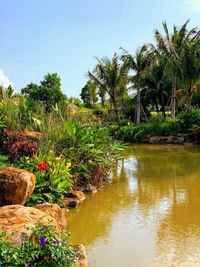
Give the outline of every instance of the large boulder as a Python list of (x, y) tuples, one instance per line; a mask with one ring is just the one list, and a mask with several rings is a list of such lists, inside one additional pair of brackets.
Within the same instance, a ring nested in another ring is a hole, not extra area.
[(167, 137), (165, 136), (154, 136), (150, 137), (149, 143), (152, 144), (166, 144), (167, 140)]
[(41, 204), (33, 207), (35, 208), (54, 218), (61, 229), (65, 227), (67, 225), (66, 216), (67, 211), (65, 209), (61, 209), (57, 204), (43, 203), (45, 204)]
[(144, 143), (149, 143), (150, 141), (151, 135), (146, 135), (143, 137), (141, 142)]
[(78, 260), (76, 262), (75, 267), (88, 267), (88, 261), (85, 247), (81, 244), (79, 245), (72, 245), (73, 250), (77, 253)]
[(178, 136), (168, 136), (167, 138), (167, 142), (166, 140), (167, 144), (183, 144), (184, 142), (184, 137)]
[(69, 192), (64, 199), (64, 201), (63, 205), (65, 208), (69, 207), (74, 208), (79, 204), (83, 202), (85, 199), (86, 198), (84, 193), (82, 191), (74, 190), (76, 191)]
[(19, 204), (22, 205), (28, 200), (29, 196), (33, 193), (35, 186), (35, 178), (34, 174), (31, 173), (21, 169), (10, 167), (0, 167), (0, 206)]
[(36, 223), (40, 223), (45, 225), (49, 225), (49, 223), (53, 224), (55, 227), (57, 232), (60, 233), (62, 230), (62, 226), (61, 228), (60, 222), (57, 221), (58, 216), (54, 211), (51, 216), (38, 209), (31, 207), (25, 207), (21, 205), (7, 205), (9, 206), (0, 207), (0, 232), (5, 232), (7, 233), (10, 240), (13, 244), (20, 245), (23, 241), (28, 239), (31, 237), (32, 233), (30, 229), (28, 230), (27, 228), (33, 227)]

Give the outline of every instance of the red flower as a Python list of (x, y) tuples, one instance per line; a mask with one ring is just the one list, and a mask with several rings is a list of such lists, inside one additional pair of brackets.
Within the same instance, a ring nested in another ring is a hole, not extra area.
[(37, 168), (41, 171), (46, 170), (47, 172), (48, 168), (48, 164), (45, 162), (41, 162), (37, 164)]

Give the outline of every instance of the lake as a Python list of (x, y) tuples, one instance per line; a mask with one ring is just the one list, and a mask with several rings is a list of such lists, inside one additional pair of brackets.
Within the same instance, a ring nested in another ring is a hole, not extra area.
[(89, 267), (186, 267), (200, 267), (200, 261), (200, 147), (136, 145), (132, 145), (127, 147), (123, 154), (124, 158), (113, 172), (113, 176), (112, 181), (104, 186), (104, 188), (97, 193), (87, 198), (84, 203), (75, 209), (70, 211), (69, 219), (69, 228), (71, 233), (70, 242), (75, 244), (80, 243), (85, 244), (89, 260)]

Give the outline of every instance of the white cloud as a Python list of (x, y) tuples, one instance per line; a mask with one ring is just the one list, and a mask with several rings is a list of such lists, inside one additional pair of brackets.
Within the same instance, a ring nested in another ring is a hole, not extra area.
[(14, 85), (13, 84), (5, 74), (3, 70), (4, 69), (0, 69), (0, 85), (6, 88), (10, 85), (13, 87)]
[(200, 11), (200, 0), (186, 0), (186, 2), (184, 3), (188, 4), (186, 5), (193, 8), (199, 11)]

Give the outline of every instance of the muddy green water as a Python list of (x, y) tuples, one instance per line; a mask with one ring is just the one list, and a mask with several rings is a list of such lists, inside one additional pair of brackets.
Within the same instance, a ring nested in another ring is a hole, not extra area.
[(200, 148), (176, 146), (146, 146), (142, 145), (138, 146), (133, 145), (127, 148), (124, 154), (124, 159), (119, 165), (118, 170), (115, 171), (112, 183), (105, 186), (103, 190), (90, 197), (80, 206), (71, 212), (69, 216), (69, 226), (71, 233), (71, 242), (76, 243), (81, 243), (86, 246), (89, 259), (89, 267), (200, 267)]

